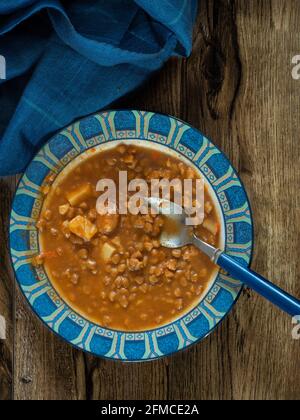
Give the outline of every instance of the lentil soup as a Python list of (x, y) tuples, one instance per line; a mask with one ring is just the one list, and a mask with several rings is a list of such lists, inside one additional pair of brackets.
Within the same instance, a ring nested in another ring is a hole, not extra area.
[[(100, 193), (96, 191), (96, 184), (101, 179), (108, 178), (114, 180), (118, 188), (119, 171), (127, 171), (128, 180), (136, 178), (144, 179), (149, 182), (153, 179), (196, 179), (201, 176), (190, 166), (179, 159), (161, 151), (130, 144), (120, 144), (115, 147), (95, 153), (79, 162), (52, 184), (54, 176), (48, 176), (48, 185), (44, 188), (45, 200), (38, 223), (41, 254), (34, 259), (34, 265), (44, 265), (51, 282), (59, 294), (73, 309), (88, 319), (102, 326), (124, 331), (140, 331), (159, 327), (183, 315), (199, 303), (217, 270), (216, 266), (202, 253), (192, 245), (173, 250), (161, 247), (158, 239), (166, 221), (162, 215), (138, 215), (126, 214), (102, 215), (96, 212), (96, 201)], [(194, 228), (197, 235), (208, 243), (218, 246), (220, 241), (220, 223), (216, 207), (207, 187), (205, 187), (204, 222)]]

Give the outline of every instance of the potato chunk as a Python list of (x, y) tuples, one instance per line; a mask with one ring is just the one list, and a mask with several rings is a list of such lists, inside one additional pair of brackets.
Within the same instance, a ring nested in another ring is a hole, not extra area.
[(97, 232), (97, 227), (90, 221), (86, 217), (79, 215), (78, 215), (70, 221), (68, 226), (70, 231), (73, 233), (86, 241), (90, 241), (92, 238)]
[(71, 206), (76, 206), (78, 205), (85, 200), (89, 198), (92, 194), (92, 189), (91, 184), (87, 183), (84, 183), (76, 188), (75, 190), (69, 191), (66, 195), (67, 198)]
[(105, 261), (103, 262), (108, 262), (113, 254), (116, 250), (116, 248), (112, 245), (106, 242), (107, 243), (104, 243), (101, 249), (101, 258)]
[(117, 228), (119, 221), (119, 214), (107, 214), (103, 215), (97, 214), (97, 226), (100, 233), (105, 234), (110, 234)]

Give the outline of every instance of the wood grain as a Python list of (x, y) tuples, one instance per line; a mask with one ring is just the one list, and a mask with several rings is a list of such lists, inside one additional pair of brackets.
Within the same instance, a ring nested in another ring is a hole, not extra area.
[[(296, 0), (202, 0), (199, 4), (199, 13), (195, 29), (193, 55), (188, 59), (173, 59), (143, 87), (113, 106), (152, 110), (174, 115), (192, 124), (214, 140), (231, 159), (245, 184), (252, 204), (255, 223), (255, 251), (253, 268), (296, 295), (300, 297), (299, 265), (298, 261), (300, 212), (299, 199), (300, 172), (299, 168), (300, 146), (299, 131), (300, 83), (291, 78), (291, 58), (300, 52), (300, 2)], [(48, 331), (34, 316), (14, 283), (7, 250), (7, 242), (1, 240), (0, 257), (0, 311), (7, 319), (8, 339), (0, 343), (0, 399), (264, 399), (300, 399), (300, 341), (292, 340), (292, 324), (289, 318), (249, 290), (245, 290), (239, 302), (225, 321), (208, 339), (190, 350), (160, 361), (142, 364), (124, 364), (98, 359), (75, 350)], [(7, 232), (8, 217), (15, 180), (6, 178), (0, 181), (1, 239)]]

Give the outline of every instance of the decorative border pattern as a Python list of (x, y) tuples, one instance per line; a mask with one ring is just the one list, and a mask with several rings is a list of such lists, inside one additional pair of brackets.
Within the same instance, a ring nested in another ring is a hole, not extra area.
[(38, 252), (38, 233), (35, 226), (43, 204), (42, 188), (46, 182), (46, 178), (50, 173), (57, 175), (67, 164), (84, 151), (105, 142), (137, 139), (160, 144), (177, 151), (197, 166), (211, 185), (221, 206), (224, 220), (226, 251), (244, 265), (248, 265), (251, 259), (253, 237), (251, 212), (245, 191), (235, 171), (228, 160), (217, 147), (198, 131), (181, 121), (165, 115), (142, 111), (130, 111), (123, 110), (98, 113), (83, 119), (66, 128), (52, 138), (39, 152), (28, 167), (19, 184), (11, 211), (10, 231), (11, 256), (18, 283), (33, 310), (50, 329), (75, 346), (85, 351), (107, 358), (126, 361), (152, 360), (184, 349), (205, 337), (224, 319), (237, 299), (242, 287), (241, 283), (220, 272), (205, 298), (198, 306), (180, 319), (160, 328), (145, 332), (126, 333), (103, 328), (88, 321), (71, 309), (57, 294), (51, 284), (43, 267), (35, 268), (31, 265), (32, 259)]

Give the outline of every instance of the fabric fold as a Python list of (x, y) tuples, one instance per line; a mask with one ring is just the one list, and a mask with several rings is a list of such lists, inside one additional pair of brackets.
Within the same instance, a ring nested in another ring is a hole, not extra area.
[(3, 0), (0, 5), (0, 54), (6, 58), (6, 68), (7, 80), (0, 80), (0, 175), (14, 174), (22, 171), (39, 148), (53, 133), (79, 118), (107, 107), (116, 100), (139, 86), (172, 55), (186, 56), (190, 53), (192, 44), (192, 30), (197, 8), (197, 0), (154, 0), (150, 2), (145, 0), (78, 0), (70, 1), (48, 0)]

